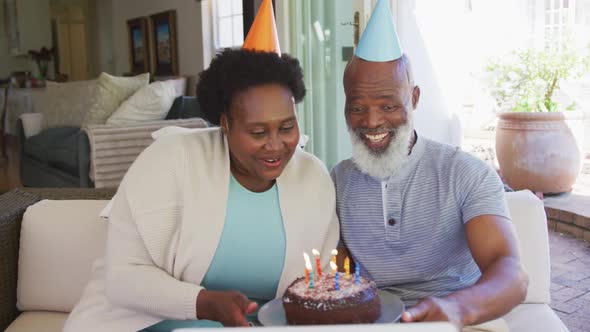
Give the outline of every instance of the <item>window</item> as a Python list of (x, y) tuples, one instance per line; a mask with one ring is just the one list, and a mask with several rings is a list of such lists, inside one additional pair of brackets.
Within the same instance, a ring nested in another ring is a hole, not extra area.
[(566, 45), (572, 33), (572, 28), (574, 21), (575, 0), (545, 0), (544, 13), (545, 11), (544, 30), (544, 45), (546, 50), (557, 51), (562, 50)]
[(244, 40), (243, 25), (243, 11), (242, 0), (217, 0), (213, 2), (214, 6), (215, 19), (215, 48), (220, 49), (220, 48), (237, 47), (242, 45)]

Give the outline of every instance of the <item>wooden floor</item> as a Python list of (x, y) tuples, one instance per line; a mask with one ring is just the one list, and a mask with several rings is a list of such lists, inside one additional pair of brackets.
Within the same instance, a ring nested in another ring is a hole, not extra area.
[(17, 141), (15, 137), (8, 136), (5, 141), (6, 147), (6, 155), (3, 159), (0, 155), (0, 194), (22, 186), (20, 181), (19, 166), (20, 164)]

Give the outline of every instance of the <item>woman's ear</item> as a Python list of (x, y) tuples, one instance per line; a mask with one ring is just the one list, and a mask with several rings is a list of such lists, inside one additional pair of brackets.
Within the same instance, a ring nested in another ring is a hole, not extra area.
[(228, 121), (227, 117), (225, 113), (222, 113), (220, 116), (220, 127), (224, 135), (227, 135), (228, 131)]

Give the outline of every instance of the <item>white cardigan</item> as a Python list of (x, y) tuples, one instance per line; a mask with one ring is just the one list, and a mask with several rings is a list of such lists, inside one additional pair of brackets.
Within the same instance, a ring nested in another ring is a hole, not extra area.
[[(136, 331), (154, 324), (163, 319), (196, 319), (196, 298), (201, 289), (200, 284), (213, 258), (224, 226), (229, 185), (229, 157), (227, 142), (219, 129), (212, 128), (190, 133), (167, 136), (159, 139), (142, 153), (126, 175), (119, 189), (114, 203), (109, 226), (105, 264), (102, 260), (95, 263), (93, 279), (87, 286), (81, 299), (68, 318), (64, 331)], [(335, 211), (335, 193), (332, 181), (324, 165), (315, 157), (298, 148), (277, 182), (281, 210), (286, 237), (285, 262), (276, 294), (279, 298), (291, 282), (304, 273), (303, 252), (316, 248), (321, 251), (324, 265), (328, 263), (330, 250), (336, 247), (339, 235), (338, 220)]]

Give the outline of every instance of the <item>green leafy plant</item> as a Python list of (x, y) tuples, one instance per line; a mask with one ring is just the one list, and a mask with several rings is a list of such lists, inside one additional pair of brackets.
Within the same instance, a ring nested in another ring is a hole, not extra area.
[(28, 52), (31, 57), (36, 63), (38, 67), (41, 78), (43, 80), (47, 78), (48, 67), (49, 63), (52, 59), (54, 54), (54, 48), (48, 49), (46, 47), (42, 47), (39, 51), (33, 50), (29, 50)]
[(579, 78), (590, 70), (590, 52), (583, 53), (572, 49), (556, 52), (551, 52), (530, 49), (522, 51), (516, 51), (504, 58), (491, 60), (485, 70), (491, 74), (491, 81), (490, 92), (495, 99), (500, 111), (529, 112), (555, 112), (567, 110), (572, 110), (576, 108), (575, 102), (568, 105), (559, 105), (553, 98), (554, 92), (559, 89), (559, 85), (563, 80)]

